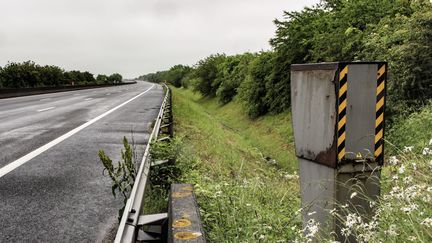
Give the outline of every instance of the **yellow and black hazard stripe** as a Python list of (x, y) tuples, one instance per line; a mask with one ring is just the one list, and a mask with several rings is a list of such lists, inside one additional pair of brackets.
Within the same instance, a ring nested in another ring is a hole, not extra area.
[(383, 154), (384, 144), (383, 140), (384, 130), (384, 110), (385, 106), (386, 76), (387, 67), (386, 63), (382, 63), (378, 65), (377, 77), (376, 100), (376, 111), (375, 134), (375, 151), (374, 153), (376, 162), (381, 163), (383, 162)]
[(348, 68), (348, 64), (342, 64), (339, 70), (339, 80), (338, 103), (338, 141), (337, 145), (338, 160), (340, 161), (344, 158), (345, 154), (345, 148), (346, 128), (345, 129), (346, 122), (346, 116), (347, 98), (348, 78), (347, 80)]

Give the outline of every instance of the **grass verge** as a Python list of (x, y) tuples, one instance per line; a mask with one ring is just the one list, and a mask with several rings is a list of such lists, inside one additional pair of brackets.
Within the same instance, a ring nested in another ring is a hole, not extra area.
[(260, 241), (267, 242), (283, 241), (294, 238), (301, 223), (296, 211), (300, 208), (298, 177), (294, 172), (297, 164), (294, 156), (290, 118), (288, 113), (266, 117), (252, 121), (245, 115), (240, 105), (236, 101), (222, 107), (213, 99), (203, 99), (189, 90), (173, 88), (173, 101), (176, 136), (181, 140), (182, 149), (177, 158), (177, 164), (183, 172), (180, 178), (181, 182), (194, 183), (207, 235), (211, 242), (255, 242)]
[[(245, 115), (240, 104), (235, 101), (223, 106), (213, 99), (205, 99), (189, 90), (173, 88), (173, 97), (176, 137), (167, 154), (175, 154), (177, 164), (154, 169), (152, 173), (152, 191), (148, 197), (151, 202), (149, 210), (153, 213), (166, 211), (168, 182), (181, 182), (194, 184), (207, 236), (210, 242), (269, 242), (312, 241), (316, 237), (323, 242), (332, 242), (332, 236), (303, 236), (307, 229), (301, 229), (299, 188), (296, 159), (294, 153), (290, 116), (288, 113), (251, 120)], [(397, 155), (390, 156), (381, 176), (382, 195), (378, 203), (369, 205), (376, 209), (372, 221), (363, 221), (359, 215), (352, 213), (341, 219), (345, 225), (344, 232), (355, 237), (358, 242), (392, 242), (407, 241), (430, 242), (432, 238), (432, 192), (430, 171), (432, 167), (432, 125), (431, 114), (432, 106), (428, 106), (422, 111), (396, 122), (388, 132), (387, 153)], [(156, 147), (154, 154), (167, 150)]]

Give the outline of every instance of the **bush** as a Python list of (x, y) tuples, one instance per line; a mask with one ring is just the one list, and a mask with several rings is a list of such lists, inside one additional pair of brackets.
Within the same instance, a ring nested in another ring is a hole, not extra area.
[(165, 76), (166, 76), (166, 80), (176, 87), (181, 87), (183, 78), (190, 72), (191, 68), (187, 66), (181, 65), (176, 65), (172, 67), (167, 72)]
[(432, 48), (430, 44), (432, 41), (432, 4), (426, 4), (424, 5), (413, 5), (412, 9), (416, 11), (411, 15), (399, 15), (385, 18), (374, 28), (375, 32), (365, 39), (364, 44), (366, 48), (364, 57), (368, 59), (379, 59), (389, 61), (388, 93), (389, 97), (388, 102), (389, 111), (393, 114), (399, 114), (404, 111), (406, 107), (416, 110), (425, 105), (427, 100), (432, 98), (432, 57)]
[(245, 53), (245, 54), (233, 56), (228, 56), (225, 61), (218, 66), (218, 79), (220, 79), (220, 85), (216, 92), (216, 97), (217, 95), (219, 101), (223, 104), (230, 102), (238, 92), (238, 88), (245, 79), (248, 73), (249, 69), (249, 65), (255, 56), (254, 54), (249, 53)]
[(112, 83), (121, 82), (123, 78), (120, 74), (116, 73), (113, 74), (108, 77), (108, 81)]
[(3, 82), (2, 86), (6, 88), (19, 88), (36, 87), (41, 85), (40, 72), (42, 68), (31, 61), (20, 63), (8, 63), (3, 69), (1, 74)]
[[(378, 60), (389, 61), (387, 120), (391, 121), (409, 108), (409, 112), (416, 111), (426, 104), (426, 100), (432, 98), (432, 46), (432, 3), (427, 0), (412, 1), (396, 0), (377, 1), (373, 0), (325, 0), (310, 8), (305, 8), (301, 11), (285, 12), (283, 20), (275, 20), (276, 30), (275, 36), (269, 41), (274, 50), (258, 54), (247, 54), (232, 56), (217, 54), (201, 59), (186, 75), (176, 75), (167, 71), (145, 76), (159, 82), (172, 75), (173, 85), (177, 87), (193, 85), (195, 90), (206, 96), (216, 96), (222, 104), (229, 103), (238, 92), (244, 103), (249, 116), (255, 117), (268, 113), (280, 113), (290, 108), (290, 64), (337, 61)], [(261, 56), (252, 62), (256, 55)], [(173, 67), (171, 71), (177, 70)]]
[(218, 66), (226, 59), (226, 55), (216, 54), (217, 55), (212, 55), (204, 59), (199, 61), (196, 67), (195, 74), (195, 78), (196, 76), (198, 82), (195, 85), (194, 89), (199, 92), (205, 96), (215, 96), (216, 92), (219, 87), (221, 81), (218, 77)]
[(92, 73), (87, 71), (83, 72), (74, 70), (75, 71), (65, 71), (60, 67), (52, 65), (41, 66), (31, 61), (27, 61), (20, 63), (11, 62), (2, 68), (0, 66), (0, 87), (7, 88), (23, 88), (46, 87), (51, 87), (69, 85), (84, 85), (102, 83), (107, 79), (111, 78), (113, 80), (121, 82), (122, 78), (120, 74), (114, 74), (109, 77), (105, 75), (99, 75), (97, 82)]
[(273, 67), (274, 56), (272, 52), (262, 52), (250, 63), (249, 72), (247, 76), (245, 81), (240, 85), (239, 91), (239, 95), (245, 106), (247, 112), (250, 117), (255, 118), (262, 115), (266, 114), (269, 110), (269, 106), (266, 99), (267, 90), (266, 83), (271, 79), (271, 75)]

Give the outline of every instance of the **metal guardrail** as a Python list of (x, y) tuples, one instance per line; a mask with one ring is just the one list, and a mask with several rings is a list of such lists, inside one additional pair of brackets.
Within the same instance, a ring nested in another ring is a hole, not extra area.
[[(171, 102), (172, 98), (170, 89), (167, 85), (163, 84), (163, 86), (166, 90), (166, 93), (160, 109), (151, 134), (150, 135), (138, 173), (129, 198), (127, 201), (118, 229), (115, 240), (116, 243), (128, 243), (135, 242), (139, 233), (139, 228), (143, 225), (152, 225), (167, 219), (167, 214), (141, 215), (141, 210), (143, 206), (144, 196), (145, 190), (147, 183), (151, 165), (150, 152), (150, 146), (152, 142), (159, 140), (166, 140), (173, 136), (173, 127)], [(167, 128), (166, 136), (159, 138), (162, 128)], [(153, 237), (143, 232), (140, 232), (141, 235), (144, 239)]]

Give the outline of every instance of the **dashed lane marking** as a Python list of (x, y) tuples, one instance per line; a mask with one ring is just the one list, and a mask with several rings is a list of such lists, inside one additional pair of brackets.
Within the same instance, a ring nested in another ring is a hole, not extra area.
[(0, 178), (22, 165), (44, 152), (51, 148), (70, 137), (87, 127), (113, 112), (129, 103), (134, 100), (143, 95), (149, 91), (154, 87), (154, 83), (151, 87), (130, 99), (115, 107), (100, 115), (68, 132), (46, 144), (16, 160), (1, 168), (0, 169)]
[(54, 107), (50, 107), (46, 108), (37, 110), (37, 112), (41, 112), (50, 110), (56, 108)]

